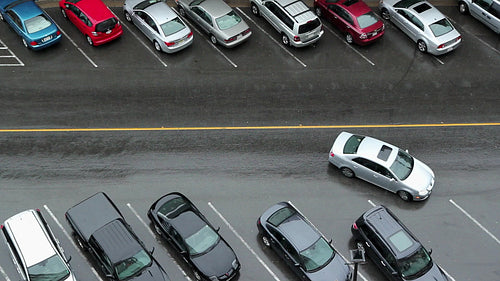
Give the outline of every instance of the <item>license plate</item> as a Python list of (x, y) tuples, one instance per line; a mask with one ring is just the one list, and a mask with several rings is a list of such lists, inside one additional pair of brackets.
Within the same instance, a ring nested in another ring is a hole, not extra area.
[(45, 37), (40, 41), (45, 42), (46, 42), (52, 39), (52, 36), (47, 36)]

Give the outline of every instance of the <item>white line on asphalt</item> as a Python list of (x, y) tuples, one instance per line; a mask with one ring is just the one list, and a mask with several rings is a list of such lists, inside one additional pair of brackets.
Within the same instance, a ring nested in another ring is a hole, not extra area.
[[(318, 233), (320, 233), (323, 238), (328, 241), (328, 240), (320, 230), (316, 228), (316, 226), (310, 222), (308, 218), (303, 214), (301, 213), (299, 209), (295, 207), (291, 201), (288, 201), (288, 203), (294, 207), (305, 219)], [(337, 251), (338, 254), (342, 257), (346, 264), (350, 263), (349, 262), (341, 253)], [(358, 272), (359, 275), (363, 280), (368, 281), (366, 277), (364, 277), (364, 275)], [(348, 265), (352, 268), (354, 267), (352, 265)]]
[(0, 42), (4, 47), (1, 48), (4, 49), (5, 49), (12, 55), (8, 57), (13, 57), (17, 60), (19, 64), (0, 64), (0, 66), (25, 66), (23, 62), (6, 46), (2, 40), (0, 40)]
[(374, 207), (377, 205), (370, 200), (368, 200), (368, 203)]
[(67, 34), (56, 22), (56, 25), (59, 29), (64, 35), (77, 49), (96, 69), (98, 67), (96, 63), (80, 48)]
[(295, 56), (284, 46), (278, 42), (269, 34), (262, 28), (251, 18), (238, 7), (236, 9), (242, 14), (249, 20), (254, 24), (276, 44), (282, 49), (289, 55), (302, 65), (303, 67), (307, 67), (308, 66)]
[(279, 281), (281, 280), (275, 275), (275, 274), (265, 263), (255, 252), (248, 244), (238, 233), (219, 211), (215, 208), (211, 202), (208, 202), (208, 204), (212, 209), (220, 218), (233, 233), (246, 247), (254, 256), (259, 262), (268, 272), (273, 278), (274, 280)]
[(500, 244), (500, 240), (496, 237), (489, 231), (483, 226), (474, 218), (461, 207), (451, 199), (449, 199), (450, 204), (451, 203), (463, 213), (470, 219), (479, 227), (485, 232), (499, 244)]
[[(52, 212), (47, 205), (44, 205), (44, 207), (49, 214), (55, 222), (63, 232), (64, 234), (75, 248), (81, 256), (84, 256), (82, 252), (79, 247), (75, 244), (72, 238), (64, 228), (62, 225)], [(90, 267), (90, 268), (94, 275), (96, 276), (99, 281), (103, 281), (100, 277), (96, 270), (91, 266)]]
[(452, 276), (445, 270), (444, 269), (441, 265), (440, 267), (441, 269), (452, 281), (456, 281), (454, 277)]
[[(493, 47), (477, 36), (467, 29), (460, 25), (461, 28), (468, 33), (474, 37), (474, 38), (482, 43), (495, 52), (500, 54), (500, 50), (498, 50)], [(448, 17), (452, 22), (453, 24), (458, 25), (459, 25), (458, 23), (449, 17)]]
[(358, 51), (352, 46), (348, 43), (336, 33), (334, 31), (324, 24), (323, 25), (323, 26), (340, 40), (355, 52), (364, 59), (370, 64), (373, 66), (375, 65), (374, 63), (365, 56)]
[(161, 59), (155, 52), (156, 51), (151, 50), (150, 47), (145, 44), (139, 37), (139, 36), (134, 33), (126, 24), (122, 24), (122, 26), (126, 26), (125, 27), (148, 51), (165, 67), (167, 67), (167, 64), (163, 61)]
[(0, 267), (0, 271), (3, 276), (6, 280), (6, 281), (10, 281), (10, 280), (8, 276), (5, 272), (1, 266)]
[[(143, 225), (149, 232), (153, 237), (156, 241), (157, 239), (157, 237), (156, 236), (150, 228), (132, 206), (130, 203), (125, 204), (128, 206), (128, 207), (139, 220)], [(166, 251), (167, 254), (172, 261), (181, 272), (185, 278), (189, 281), (193, 281), (192, 280), (180, 266), (172, 256)]]
[(432, 55), (434, 59), (438, 61), (440, 64), (444, 65), (444, 62), (437, 58), (436, 56)]

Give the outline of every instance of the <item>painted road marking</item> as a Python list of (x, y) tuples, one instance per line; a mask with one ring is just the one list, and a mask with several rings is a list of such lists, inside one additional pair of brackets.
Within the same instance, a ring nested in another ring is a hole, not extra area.
[(362, 54), (357, 50), (350, 44), (348, 43), (336, 33), (330, 28), (324, 24), (323, 25), (326, 29), (340, 40), (345, 44), (352, 50), (360, 56), (370, 64), (373, 66), (376, 64), (372, 62), (372, 61)]
[(10, 63), (0, 63), (0, 67), (5, 66), (7, 67), (12, 66), (25, 66), (23, 62), (4, 44), (2, 40), (0, 40), (0, 50), (6, 50), (11, 54), (9, 55), (4, 55), (0, 56), (0, 58), (14, 59), (17, 60), (18, 63), (14, 64)]
[(5, 272), (3, 268), (0, 266), (0, 272), (5, 279), (6, 281), (10, 281), (9, 277), (8, 276)]
[(265, 263), (255, 252), (248, 244), (239, 234), (225, 218), (213, 205), (211, 202), (207, 202), (210, 207), (220, 218), (233, 233), (246, 247), (259, 262), (268, 272), (273, 278), (274, 280), (279, 281), (281, 280), (276, 276), (276, 275)]
[(60, 26), (56, 24), (56, 25), (59, 29), (64, 35), (85, 58), (96, 68), (98, 67), (96, 63), (78, 46)]

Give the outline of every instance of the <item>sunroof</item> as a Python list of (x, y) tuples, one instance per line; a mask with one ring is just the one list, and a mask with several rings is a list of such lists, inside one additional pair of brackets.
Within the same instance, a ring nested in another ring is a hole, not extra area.
[(406, 233), (401, 230), (394, 234), (389, 237), (389, 239), (394, 246), (396, 247), (399, 252), (402, 252), (412, 246), (413, 244), (412, 240), (410, 239)]
[(376, 157), (384, 161), (387, 161), (393, 149), (385, 145), (384, 144)]
[(414, 10), (419, 13), (421, 13), (427, 10), (431, 9), (431, 8), (427, 3), (423, 3), (419, 5), (415, 7), (414, 6)]

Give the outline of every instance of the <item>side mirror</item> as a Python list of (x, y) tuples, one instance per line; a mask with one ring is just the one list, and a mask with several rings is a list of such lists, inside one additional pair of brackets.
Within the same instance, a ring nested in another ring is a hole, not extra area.
[(299, 263), (295, 263), (294, 266), (297, 267), (301, 267)]
[(70, 263), (70, 262), (72, 258), (70, 255), (66, 260), (66, 263)]
[(428, 253), (429, 253), (430, 256), (432, 253), (432, 249), (433, 248), (429, 249)]
[(154, 254), (155, 247), (153, 247), (150, 252), (152, 256), (153, 252)]
[(215, 229), (217, 233), (218, 231), (219, 233), (220, 228), (220, 226)]

